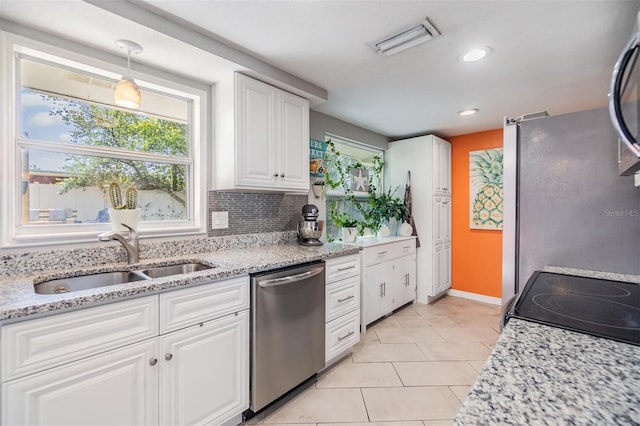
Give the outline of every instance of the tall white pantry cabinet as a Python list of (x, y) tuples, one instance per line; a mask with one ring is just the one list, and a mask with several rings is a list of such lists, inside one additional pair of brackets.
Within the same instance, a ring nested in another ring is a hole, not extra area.
[(390, 142), (386, 155), (386, 179), (391, 188), (399, 187), (397, 194), (402, 197), (407, 179), (408, 170), (411, 174), (412, 212), (420, 244), (416, 254), (417, 260), (417, 302), (428, 303), (445, 293), (451, 286), (451, 146), (449, 142), (433, 135), (428, 135)]

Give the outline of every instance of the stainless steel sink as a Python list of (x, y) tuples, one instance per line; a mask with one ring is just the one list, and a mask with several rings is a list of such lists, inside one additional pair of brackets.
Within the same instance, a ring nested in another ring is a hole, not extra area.
[(144, 270), (130, 271), (106, 272), (47, 281), (40, 283), (34, 284), (35, 292), (39, 294), (51, 294), (64, 293), (132, 282), (183, 274), (215, 268), (214, 267), (200, 263), (191, 262), (178, 264), (148, 268)]
[(143, 270), (141, 272), (151, 278), (157, 278), (188, 273), (200, 271), (215, 268), (211, 266), (200, 263), (183, 263), (185, 264), (180, 264), (156, 267)]
[(34, 285), (35, 292), (39, 294), (53, 294), (71, 292), (106, 286), (150, 279), (148, 277), (136, 271), (126, 272), (128, 271), (109, 272), (52, 280), (39, 283)]

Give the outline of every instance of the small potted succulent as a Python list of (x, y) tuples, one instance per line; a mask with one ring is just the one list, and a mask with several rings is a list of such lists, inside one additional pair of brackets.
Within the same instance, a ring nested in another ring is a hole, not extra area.
[(122, 232), (128, 230), (121, 224), (125, 224), (132, 228), (137, 230), (140, 218), (140, 211), (138, 208), (138, 190), (132, 185), (127, 185), (123, 192), (124, 184), (117, 182), (111, 182), (108, 187), (108, 198), (110, 202), (109, 214), (112, 230), (116, 232)]

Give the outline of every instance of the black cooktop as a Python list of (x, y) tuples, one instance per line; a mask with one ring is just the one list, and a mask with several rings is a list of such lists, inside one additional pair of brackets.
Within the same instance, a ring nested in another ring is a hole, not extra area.
[(640, 284), (536, 271), (528, 281), (514, 306), (507, 316), (528, 320), (636, 345), (640, 345)]

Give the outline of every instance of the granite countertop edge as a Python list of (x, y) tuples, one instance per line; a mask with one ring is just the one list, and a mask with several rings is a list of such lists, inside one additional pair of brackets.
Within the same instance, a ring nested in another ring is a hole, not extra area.
[[(0, 278), (0, 322), (60, 312), (80, 307), (85, 307), (157, 293), (168, 290), (209, 283), (219, 280), (315, 261), (359, 253), (360, 248), (336, 243), (332, 243), (317, 247), (306, 247), (293, 243), (220, 250), (211, 252), (144, 260), (131, 266), (124, 263), (108, 263), (93, 267), (85, 267)], [(204, 263), (214, 268), (191, 273), (114, 285), (66, 293), (49, 295), (35, 293), (34, 284), (49, 280), (105, 272), (139, 270), (148, 268), (190, 262)]]
[(582, 424), (640, 424), (640, 346), (633, 345), (519, 319), (511, 318), (457, 414), (454, 425), (554, 424), (559, 425)]

